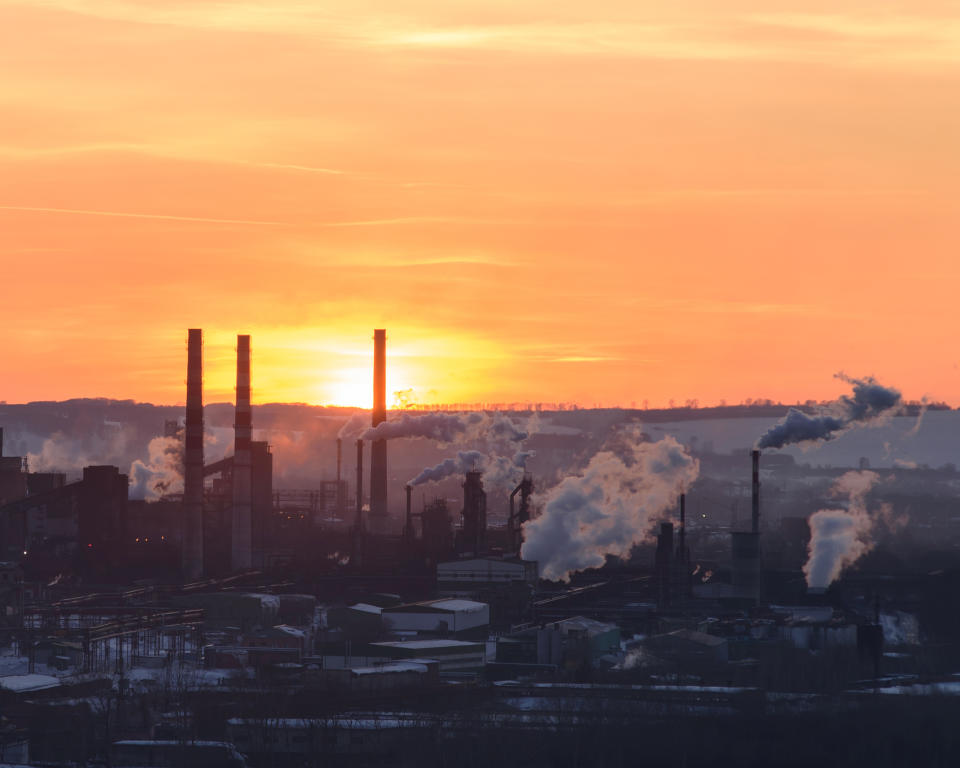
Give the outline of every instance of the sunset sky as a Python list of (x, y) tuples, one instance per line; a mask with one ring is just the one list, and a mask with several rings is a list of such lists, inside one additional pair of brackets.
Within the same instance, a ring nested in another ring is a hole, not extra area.
[(373, 328), (388, 328), (389, 389), (412, 389), (421, 401), (567, 401), (589, 406), (768, 397), (788, 401), (828, 398), (848, 388), (832, 374), (874, 375), (912, 399), (928, 396), (960, 406), (960, 204), (960, 19), (955, 2), (843, 0), (594, 0), (273, 0), (266, 2), (150, 0), (0, 0), (0, 401), (103, 396), (171, 403), (184, 401), (187, 327), (206, 330), (207, 401), (232, 399), (234, 335), (252, 333), (254, 400), (369, 405)]

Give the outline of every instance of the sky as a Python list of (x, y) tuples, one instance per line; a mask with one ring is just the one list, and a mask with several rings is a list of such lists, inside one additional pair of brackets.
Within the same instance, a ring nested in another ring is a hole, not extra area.
[(960, 11), (953, 2), (849, 0), (593, 0), (272, 0), (268, 2), (194, 0), (0, 0), (0, 280), (4, 325), (0, 340), (0, 401), (104, 396), (174, 404), (184, 400), (187, 327), (205, 329), (206, 400), (232, 400), (235, 334), (252, 334), (254, 400), (369, 405), (373, 328), (388, 329), (388, 387), (421, 402), (575, 402), (584, 406), (771, 398), (787, 402), (831, 398), (847, 387), (832, 374), (874, 375), (912, 399), (928, 397), (960, 405), (957, 345), (960, 145)]

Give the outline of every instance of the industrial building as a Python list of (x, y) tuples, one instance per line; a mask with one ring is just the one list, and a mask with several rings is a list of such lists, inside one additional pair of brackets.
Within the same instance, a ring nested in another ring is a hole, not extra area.
[(468, 633), (476, 637), (478, 632), (484, 635), (490, 623), (489, 606), (485, 603), (461, 599), (440, 599), (385, 608), (381, 612), (381, 619), (385, 629), (394, 633), (406, 633), (424, 636), (462, 636)]

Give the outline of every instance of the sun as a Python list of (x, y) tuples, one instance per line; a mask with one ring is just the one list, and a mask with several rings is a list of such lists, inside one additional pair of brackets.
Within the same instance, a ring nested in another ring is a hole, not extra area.
[(372, 371), (371, 367), (342, 368), (335, 372), (322, 387), (322, 401), (326, 405), (372, 409)]

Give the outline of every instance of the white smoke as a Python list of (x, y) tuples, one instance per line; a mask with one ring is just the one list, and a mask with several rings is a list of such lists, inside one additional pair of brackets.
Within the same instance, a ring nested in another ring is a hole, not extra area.
[(338, 438), (346, 441), (355, 440), (368, 428), (371, 419), (371, 415), (369, 411), (354, 412), (344, 425), (339, 430), (337, 436)]
[(109, 427), (104, 425), (98, 431), (80, 438), (72, 437), (57, 431), (48, 438), (44, 439), (39, 452), (27, 452), (27, 462), (31, 472), (63, 472), (69, 474), (80, 473), (85, 466), (109, 464), (121, 466), (136, 437), (131, 430), (120, 427)]
[(414, 478), (409, 481), (408, 485), (416, 486), (432, 482), (439, 482), (453, 475), (465, 473), (477, 469), (482, 469), (486, 458), (480, 451), (460, 451), (456, 457), (448, 458), (434, 466), (424, 469)]
[(874, 532), (877, 521), (883, 521), (890, 527), (904, 524), (904, 520), (893, 521), (890, 505), (881, 505), (871, 513), (867, 507), (866, 496), (879, 480), (879, 475), (870, 471), (850, 471), (839, 478), (831, 489), (831, 496), (847, 498), (846, 509), (825, 509), (815, 512), (808, 520), (811, 536), (808, 546), (808, 559), (803, 568), (808, 587), (824, 589), (838, 578), (843, 571), (855, 563), (874, 546)]
[(129, 496), (133, 499), (141, 499), (154, 500), (168, 493), (178, 493), (183, 491), (182, 467), (183, 463), (183, 442), (176, 437), (154, 437), (148, 445), (148, 461), (135, 460), (131, 465), (129, 473), (130, 489)]
[(512, 491), (522, 479), (528, 460), (536, 455), (535, 451), (529, 450), (527, 451), (517, 451), (512, 457), (504, 456), (487, 456), (484, 462), (484, 485), (487, 490)]
[(471, 450), (458, 452), (457, 456), (446, 459), (434, 466), (426, 468), (407, 484), (413, 486), (439, 482), (453, 475), (462, 475), (469, 471), (477, 470), (484, 473), (483, 481), (486, 490), (512, 490), (521, 479), (528, 459), (536, 455), (534, 451), (518, 451), (513, 457), (499, 456), (490, 456), (481, 451)]
[(639, 425), (624, 431), (616, 444), (594, 455), (580, 475), (567, 477), (546, 493), (543, 515), (524, 524), (523, 559), (539, 561), (541, 575), (545, 578), (567, 581), (573, 572), (603, 565), (608, 555), (626, 557), (635, 545), (649, 538), (653, 524), (674, 505), (678, 494), (687, 490), (697, 477), (700, 463), (690, 456), (675, 438), (668, 436), (656, 442), (643, 442)]
[[(511, 418), (502, 414), (491, 414), (480, 412), (456, 413), (432, 412), (418, 415), (403, 413), (397, 418), (383, 422), (377, 426), (368, 428), (359, 435), (361, 439), (374, 441), (407, 438), (429, 439), (445, 445), (464, 444), (477, 441), (515, 443), (525, 441), (529, 436), (529, 430), (517, 425)], [(349, 422), (340, 432), (354, 433)]]
[(831, 440), (855, 426), (870, 423), (881, 423), (901, 410), (902, 398), (898, 390), (882, 386), (872, 377), (857, 379), (839, 373), (834, 376), (854, 386), (851, 395), (844, 395), (816, 415), (811, 415), (791, 407), (785, 418), (769, 429), (757, 442), (757, 449), (780, 448), (790, 444)]

